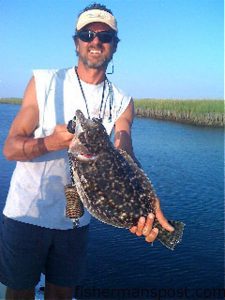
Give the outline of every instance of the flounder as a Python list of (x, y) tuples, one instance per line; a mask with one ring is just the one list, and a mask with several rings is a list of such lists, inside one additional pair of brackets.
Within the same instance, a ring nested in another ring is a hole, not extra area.
[[(68, 151), (71, 165), (71, 174), (73, 182), (72, 188), (75, 194), (78, 193), (80, 200), (90, 213), (96, 218), (105, 223), (122, 228), (129, 228), (137, 224), (138, 220), (142, 216), (146, 217), (150, 212), (154, 213), (155, 209), (156, 194), (150, 181), (144, 172), (125, 151), (116, 149), (110, 139), (101, 121), (97, 118), (89, 119), (85, 118), (81, 111), (77, 110), (75, 116), (76, 121), (75, 134)], [(177, 221), (170, 221), (171, 225), (176, 229), (172, 232), (167, 232), (155, 219), (153, 227), (157, 227), (159, 231), (157, 238), (163, 245), (172, 250), (181, 241), (184, 227), (184, 223)]]

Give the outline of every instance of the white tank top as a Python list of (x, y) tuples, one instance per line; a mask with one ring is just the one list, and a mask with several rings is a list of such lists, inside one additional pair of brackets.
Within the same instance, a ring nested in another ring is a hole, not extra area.
[[(27, 223), (53, 229), (60, 229), (64, 230), (73, 228), (73, 224), (71, 220), (65, 216), (65, 210), (66, 202), (64, 192), (64, 186), (70, 182), (70, 177), (67, 152), (65, 149), (60, 151), (51, 152), (26, 162), (18, 162), (12, 176), (9, 190), (3, 214), (10, 218)], [(39, 109), (39, 125), (34, 134), (34, 138), (44, 137), (52, 134), (56, 124), (67, 124), (73, 117), (78, 108), (87, 116), (87, 111), (86, 107), (75, 72), (74, 68), (59, 70), (37, 70), (33, 72), (35, 80), (38, 105)], [(104, 113), (103, 123), (106, 128), (108, 134), (110, 135), (116, 121), (126, 109), (131, 99), (111, 83), (111, 89), (113, 93), (109, 92), (110, 86), (106, 83), (102, 108), (102, 114)], [(97, 85), (89, 84), (81, 81), (82, 85), (87, 101), (90, 117), (99, 117), (100, 108), (103, 88), (103, 83)], [(80, 219), (80, 226), (87, 225), (90, 221), (90, 216), (86, 209), (84, 214)], [(110, 97), (112, 93), (111, 104), (111, 110), (110, 108)]]

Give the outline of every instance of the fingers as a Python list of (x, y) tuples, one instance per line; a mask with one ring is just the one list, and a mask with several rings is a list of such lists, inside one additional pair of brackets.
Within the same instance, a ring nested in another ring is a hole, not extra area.
[(157, 214), (157, 218), (162, 227), (168, 231), (171, 232), (175, 230), (173, 226), (171, 225), (170, 224), (166, 218), (162, 215), (163, 216), (158, 216)]
[(166, 218), (165, 217), (160, 207), (160, 203), (158, 199), (156, 200), (155, 209), (156, 207), (155, 212), (155, 214), (157, 219), (161, 225), (162, 227), (171, 232), (174, 231), (174, 227), (170, 225), (170, 224)]
[(154, 215), (151, 213), (150, 213), (147, 218), (143, 231), (143, 234), (146, 238), (145, 239), (146, 242), (153, 242), (157, 237), (158, 233), (158, 229), (156, 228), (152, 228), (154, 220)]
[(145, 241), (151, 243), (149, 242), (153, 242), (157, 237), (159, 230), (158, 232), (158, 228), (153, 228), (149, 235), (146, 236)]
[(131, 233), (136, 234), (137, 228), (137, 226), (134, 226), (129, 229)]
[(144, 217), (140, 217), (139, 221), (138, 222), (137, 226), (134, 226), (130, 228), (130, 231), (138, 236), (141, 236), (142, 235), (142, 231), (144, 227), (145, 223), (145, 219)]
[(148, 236), (150, 233), (151, 232), (154, 220), (154, 216), (151, 212), (147, 217), (145, 225), (143, 231), (143, 235)]
[(155, 215), (152, 213), (149, 214), (146, 219), (144, 217), (140, 217), (137, 226), (134, 226), (130, 228), (130, 232), (137, 235), (137, 236), (141, 236), (144, 235), (145, 237), (146, 242), (152, 242), (157, 238), (159, 231), (157, 227), (153, 228), (153, 227), (154, 218), (156, 217), (158, 221), (164, 229), (165, 229), (170, 232), (174, 231), (174, 227), (170, 225), (170, 224), (165, 217), (160, 207), (160, 202), (158, 198), (157, 197), (155, 204)]
[(145, 225), (145, 218), (144, 217), (140, 217), (139, 221), (138, 222), (136, 234), (137, 236), (141, 236), (143, 233), (143, 229)]
[(151, 212), (147, 217), (146, 220), (144, 217), (140, 217), (137, 226), (134, 226), (130, 228), (130, 232), (137, 235), (138, 236), (142, 236), (143, 234), (146, 238), (144, 239), (148, 242), (153, 242), (157, 237), (158, 233), (158, 229), (156, 228), (152, 228), (154, 220), (154, 216)]
[(153, 222), (154, 220), (154, 216), (153, 214), (149, 214), (146, 220), (145, 219), (144, 217), (140, 217), (138, 222), (137, 226), (134, 226), (130, 228), (130, 231), (138, 236), (145, 235), (145, 236), (149, 234), (152, 229)]
[(63, 149), (68, 148), (74, 136), (74, 135), (68, 132), (65, 124), (59, 124), (55, 126), (53, 133), (45, 137), (45, 140), (47, 144), (46, 148), (47, 146), (48, 151), (55, 151)]

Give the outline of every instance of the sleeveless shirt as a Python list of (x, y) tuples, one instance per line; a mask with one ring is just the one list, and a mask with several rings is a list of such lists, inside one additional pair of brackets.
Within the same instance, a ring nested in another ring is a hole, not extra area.
[[(32, 160), (23, 162), (18, 161), (12, 176), (9, 190), (3, 214), (8, 217), (22, 222), (53, 229), (59, 229), (64, 230), (73, 228), (73, 224), (71, 220), (65, 216), (66, 199), (64, 193), (64, 186), (71, 182), (69, 168), (67, 150), (59, 150), (61, 151), (50, 152)], [(75, 72), (74, 68), (57, 70), (37, 70), (33, 71), (35, 82), (39, 113), (39, 123), (37, 128), (34, 133), (34, 138), (45, 137), (52, 134), (57, 124), (67, 124), (74, 116), (76, 110), (79, 109), (88, 117), (85, 102)], [(114, 85), (110, 83), (111, 89), (106, 81), (101, 113), (102, 120), (109, 136), (116, 121), (125, 110), (130, 102), (131, 98), (125, 94)], [(90, 117), (99, 117), (103, 88), (103, 82), (97, 85), (89, 84), (81, 81), (86, 98)], [(90, 221), (90, 215), (85, 208), (85, 214), (79, 219), (80, 226), (87, 225)], [(109, 119), (111, 110), (111, 120)]]

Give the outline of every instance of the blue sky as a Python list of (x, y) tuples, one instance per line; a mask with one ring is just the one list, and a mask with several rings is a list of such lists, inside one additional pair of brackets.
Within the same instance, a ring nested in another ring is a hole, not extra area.
[[(104, 4), (112, 10), (118, 21), (120, 41), (117, 52), (114, 56), (115, 73), (108, 77), (122, 89), (135, 98), (173, 98), (184, 99), (223, 98), (224, 88), (224, 39), (223, 35), (224, 25), (223, 21), (224, 9), (223, 0), (103, 0), (98, 2)], [(27, 83), (32, 74), (32, 69), (49, 68), (61, 68), (73, 66), (77, 61), (72, 38), (77, 14), (87, 5), (94, 1), (77, 0), (0, 0), (0, 34), (1, 38), (0, 55), (0, 97), (22, 97)]]

